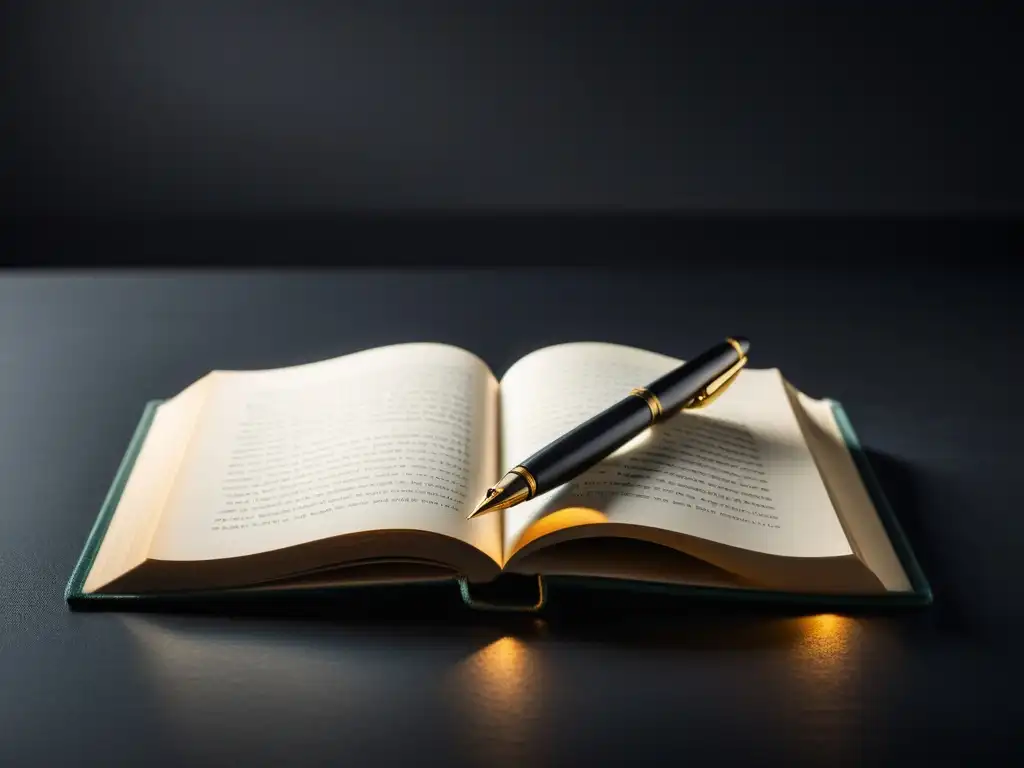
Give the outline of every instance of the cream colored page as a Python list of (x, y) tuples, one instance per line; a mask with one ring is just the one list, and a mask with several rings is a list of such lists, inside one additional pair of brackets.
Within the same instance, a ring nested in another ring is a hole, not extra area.
[(439, 344), (407, 344), (370, 350), (334, 360), (276, 371), (220, 372), (152, 545), (151, 558), (175, 560), (213, 559), (257, 553), (347, 533), (388, 529), (412, 529), (439, 533), (468, 542), (497, 560), (500, 556), (500, 520), (465, 519), (496, 471), (497, 383), (484, 363), (468, 352)]
[[(656, 527), (754, 551), (792, 557), (847, 556), (851, 550), (786, 397), (779, 371), (744, 369), (731, 387), (709, 408), (680, 415), (650, 429), (638, 439), (564, 487), (505, 512), (503, 539), (507, 559), (526, 529), (550, 511), (579, 505), (603, 512), (609, 522)], [(633, 387), (646, 385), (682, 362), (676, 359), (629, 347), (599, 343), (557, 345), (534, 353), (515, 363), (501, 382), (502, 424), (502, 465), (515, 465), (554, 439), (624, 397)]]
[(809, 420), (808, 439), (822, 468), (831, 485), (839, 507), (851, 532), (851, 536), (859, 545), (863, 561), (889, 591), (912, 591), (912, 586), (902, 566), (842, 436), (828, 401), (813, 399), (801, 392), (796, 392), (797, 401)]
[(164, 505), (210, 389), (211, 377), (204, 377), (158, 407), (127, 481), (84, 586), (84, 591), (93, 592), (145, 560)]

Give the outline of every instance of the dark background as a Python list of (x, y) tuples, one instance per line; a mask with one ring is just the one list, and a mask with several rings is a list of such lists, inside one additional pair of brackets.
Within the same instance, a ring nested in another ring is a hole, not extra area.
[(0, 19), (0, 159), (9, 211), (253, 213), (330, 213), (343, 209), (613, 209), (681, 211), (926, 214), (1019, 212), (1024, 201), (1019, 73), (1023, 68), (1019, 2), (779, 2), (694, 0), (690, 2), (395, 1), (111, 0), (6, 3)]
[[(746, 764), (972, 762), (1019, 756), (1022, 602), (1017, 596), (1022, 530), (1014, 479), (1019, 472), (1020, 214), (1024, 201), (1018, 73), (1024, 66), (1018, 3), (578, 2), (53, 2), (0, 5), (0, 263), (21, 266), (133, 265), (149, 271), (5, 275), (0, 294), (0, 762), (39, 764), (332, 762), (527, 765), (733, 759)], [(834, 396), (845, 404), (937, 592), (933, 610), (908, 615), (794, 616), (673, 604), (603, 612), (591, 604), (534, 625), (408, 604), (369, 617), (338, 610), (293, 617), (80, 615), (67, 612), (61, 593), (145, 400), (172, 394), (211, 368), (282, 366), (396, 341), (441, 340), (475, 350), (498, 372), (539, 345), (590, 337), (684, 355), (726, 332), (751, 336), (761, 365), (777, 365), (809, 394)], [(184, 275), (163, 266), (379, 265), (380, 271)], [(523, 269), (548, 264), (589, 266), (579, 271)]]

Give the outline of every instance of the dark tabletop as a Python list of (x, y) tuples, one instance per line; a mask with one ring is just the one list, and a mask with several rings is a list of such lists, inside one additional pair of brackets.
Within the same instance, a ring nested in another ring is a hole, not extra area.
[[(981, 759), (1020, 753), (1020, 634), (1024, 621), (1019, 582), (1024, 527), (1017, 499), (1022, 457), (1013, 356), (1022, 318), (1012, 275), (999, 270), (844, 268), (809, 261), (713, 270), (694, 257), (686, 269), (663, 269), (656, 281), (645, 270), (399, 271), (197, 274), (162, 273), (8, 274), (0, 281), (0, 718), (0, 764), (180, 764), (219, 761), (241, 766), (290, 761), (353, 765), (383, 762), (494, 765), (592, 764), (728, 758), (767, 763)], [(435, 339), (477, 351), (499, 374), (525, 352), (559, 341), (593, 339), (637, 345), (684, 357), (727, 332), (750, 336), (757, 365), (777, 365), (805, 392), (840, 399), (877, 463), (879, 474), (936, 590), (934, 608), (911, 613), (801, 616), (671, 602), (650, 613), (570, 612), (541, 621), (395, 611), (395, 615), (169, 615), (68, 612), (61, 593), (146, 399), (172, 395), (209, 369), (283, 366), (395, 342)], [(499, 311), (489, 303), (501, 288), (512, 297)]]

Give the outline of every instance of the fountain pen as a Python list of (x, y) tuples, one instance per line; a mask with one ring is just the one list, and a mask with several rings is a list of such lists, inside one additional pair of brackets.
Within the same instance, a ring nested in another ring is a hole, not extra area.
[(545, 493), (567, 482), (595, 465), (654, 424), (683, 411), (707, 406), (725, 390), (746, 363), (749, 341), (742, 337), (730, 337), (642, 388), (634, 388), (618, 402), (552, 442), (507, 472), (493, 487), (489, 488), (469, 519), (494, 511), (507, 509)]

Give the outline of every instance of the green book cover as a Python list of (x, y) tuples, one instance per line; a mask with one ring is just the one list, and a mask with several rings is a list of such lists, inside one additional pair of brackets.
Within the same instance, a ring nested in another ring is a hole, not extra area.
[(113, 594), (87, 594), (82, 589), (160, 402), (156, 399), (146, 406), (67, 585), (64, 599), (73, 610), (96, 609), (129, 610), (196, 606), (205, 603), (232, 603), (281, 601), (316, 598), (332, 600), (354, 592), (375, 601), (385, 594), (414, 601), (426, 598), (454, 598), (473, 609), (505, 611), (539, 611), (562, 598), (567, 599), (583, 590), (596, 596), (605, 591), (641, 593), (712, 600), (769, 603), (820, 609), (925, 606), (933, 602), (932, 590), (908, 540), (872, 468), (868, 458), (842, 406), (834, 400), (830, 404), (844, 440), (912, 586), (911, 592), (866, 596), (783, 592), (766, 590), (692, 586), (610, 578), (559, 576), (538, 577), (534, 580), (518, 578), (513, 597), (496, 601), (485, 596), (492, 590), (453, 576), (404, 584), (336, 586), (315, 588), (265, 590), (239, 589), (152, 595)]

